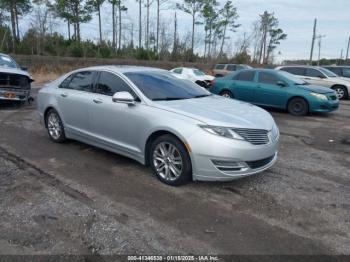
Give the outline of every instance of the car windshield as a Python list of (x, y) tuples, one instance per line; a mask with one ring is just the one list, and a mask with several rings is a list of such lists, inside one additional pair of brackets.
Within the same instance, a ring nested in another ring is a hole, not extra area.
[(193, 69), (193, 73), (197, 76), (203, 76), (206, 74), (200, 70), (196, 69)]
[(308, 83), (300, 79), (294, 75), (285, 71), (280, 71), (279, 73), (284, 77), (288, 79), (290, 81), (297, 85), (307, 85)]
[(13, 68), (18, 68), (18, 66), (16, 62), (11, 58), (9, 56), (1, 55), (0, 53), (0, 66), (8, 67)]
[(327, 69), (323, 68), (318, 68), (318, 70), (319, 70), (323, 73), (328, 77), (338, 77), (338, 75), (337, 75), (331, 71)]
[(198, 85), (187, 80), (180, 79), (174, 76), (170, 73), (164, 72), (128, 72), (124, 73), (142, 92), (146, 97), (150, 99), (155, 101), (166, 100), (176, 100), (196, 98), (210, 96), (211, 94), (203, 88)]

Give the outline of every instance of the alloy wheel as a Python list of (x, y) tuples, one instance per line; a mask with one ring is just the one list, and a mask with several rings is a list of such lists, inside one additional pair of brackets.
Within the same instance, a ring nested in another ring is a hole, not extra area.
[(179, 178), (182, 172), (183, 168), (183, 161), (180, 153), (178, 149), (172, 144), (168, 142), (160, 142), (155, 148), (153, 154), (153, 163), (157, 173), (159, 176), (168, 181), (173, 181)]
[(48, 117), (47, 126), (48, 126), (48, 130), (50, 135), (54, 140), (58, 140), (61, 136), (62, 132), (62, 130), (59, 117), (56, 112), (52, 112)]
[(338, 99), (343, 99), (345, 95), (345, 92), (343, 88), (339, 87), (337, 88), (335, 88), (336, 94), (337, 92)]

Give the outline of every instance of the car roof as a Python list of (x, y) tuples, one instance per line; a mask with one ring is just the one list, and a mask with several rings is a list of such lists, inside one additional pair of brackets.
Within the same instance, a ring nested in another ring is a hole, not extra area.
[(94, 66), (90, 67), (82, 68), (75, 70), (76, 72), (80, 71), (95, 70), (99, 71), (104, 70), (114, 71), (115, 72), (125, 74), (123, 73), (138, 72), (151, 72), (149, 71), (158, 72), (168, 72), (168, 71), (163, 69), (152, 67), (137, 66), (123, 65), (103, 65), (99, 66)]

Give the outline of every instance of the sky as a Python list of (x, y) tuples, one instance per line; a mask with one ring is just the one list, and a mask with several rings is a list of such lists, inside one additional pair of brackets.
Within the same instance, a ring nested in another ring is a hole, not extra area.
[[(321, 58), (340, 58), (342, 48), (344, 58), (347, 48), (347, 44), (350, 34), (350, 0), (233, 0), (233, 3), (237, 8), (239, 16), (237, 23), (241, 24), (236, 33), (230, 34), (230, 38), (229, 42), (233, 43), (245, 33), (249, 34), (252, 28), (252, 24), (264, 11), (273, 12), (280, 22), (280, 26), (287, 35), (287, 40), (283, 41), (277, 50), (280, 54), (275, 58), (279, 61), (291, 59), (308, 59), (310, 55), (310, 51), (314, 19), (317, 18), (317, 34), (323, 35), (321, 49)], [(133, 23), (135, 31), (138, 26), (138, 3), (134, 0), (124, 0), (124, 3), (128, 10), (123, 19), (123, 24), (130, 28)], [(111, 39), (112, 35), (111, 10), (110, 4), (105, 3), (102, 10), (103, 37)], [(93, 20), (87, 24), (82, 25), (82, 37), (98, 40), (98, 21), (96, 15)], [(179, 35), (184, 35), (191, 27), (191, 16), (178, 10), (177, 12)], [(175, 9), (170, 5), (164, 4), (165, 9), (161, 11), (161, 19), (169, 24), (169, 31), (173, 32), (173, 20)], [(154, 25), (156, 16), (156, 4), (154, 0), (151, 10), (151, 18)], [(196, 26), (197, 31), (196, 35), (197, 39), (203, 39), (204, 30), (200, 26)], [(65, 25), (59, 23), (57, 30), (65, 34), (67, 30)], [(195, 51), (200, 52), (203, 50), (203, 44), (197, 43)], [(315, 43), (314, 59), (317, 59), (318, 53), (318, 42)], [(135, 36), (134, 41), (138, 41), (138, 33), (134, 31)], [(222, 6), (227, 0), (218, 0)]]

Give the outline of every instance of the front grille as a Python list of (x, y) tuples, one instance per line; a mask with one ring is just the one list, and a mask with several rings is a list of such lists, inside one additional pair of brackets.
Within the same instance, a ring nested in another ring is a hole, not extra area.
[(274, 159), (275, 155), (272, 156), (264, 159), (263, 159), (255, 161), (249, 161), (245, 163), (252, 169), (256, 169), (264, 166), (268, 164)]
[(28, 77), (22, 75), (14, 74), (0, 73), (0, 88), (15, 88), (26, 89), (30, 89), (30, 84), (28, 80)]
[(254, 145), (264, 145), (269, 143), (268, 131), (267, 130), (257, 129), (244, 129), (236, 128), (231, 130), (233, 131), (239, 135), (247, 141)]

